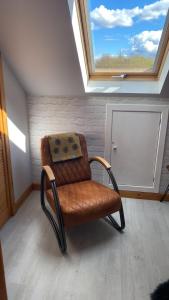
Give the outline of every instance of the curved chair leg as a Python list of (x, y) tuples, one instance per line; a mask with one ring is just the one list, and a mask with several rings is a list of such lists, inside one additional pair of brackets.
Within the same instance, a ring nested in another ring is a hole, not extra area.
[(117, 230), (121, 232), (122, 232), (125, 227), (125, 221), (123, 207), (122, 205), (119, 211), (120, 217), (120, 226), (115, 219), (114, 219), (112, 215), (109, 215), (107, 216), (109, 220), (108, 220), (111, 225)]
[(62, 253), (65, 253), (67, 248), (65, 234), (63, 222), (63, 220), (59, 204), (57, 195), (55, 182), (51, 182), (53, 183), (51, 184), (54, 200), (56, 211), (56, 215), (58, 223), (58, 226), (54, 218), (47, 207), (45, 203), (45, 195), (44, 186), (45, 172), (46, 171), (42, 170), (41, 177), (41, 205), (42, 209), (47, 217), (52, 226), (53, 229), (56, 237), (58, 241), (59, 246)]
[(162, 202), (166, 199), (165, 198), (167, 195), (169, 191), (169, 183), (163, 195), (160, 200), (160, 202)]
[[(121, 207), (119, 211), (120, 217), (120, 222), (121, 224), (119, 225), (116, 220), (111, 216), (113, 215), (109, 215), (107, 216), (109, 219), (110, 224), (117, 230), (121, 232), (125, 227), (125, 220), (123, 208), (123, 206), (121, 203)], [(116, 192), (120, 195), (120, 194), (117, 183), (113, 174), (111, 170), (112, 169), (108, 169), (107, 171), (111, 180), (113, 186)]]

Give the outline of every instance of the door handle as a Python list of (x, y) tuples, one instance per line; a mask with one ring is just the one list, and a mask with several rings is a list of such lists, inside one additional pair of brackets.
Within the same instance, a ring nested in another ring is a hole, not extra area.
[(114, 151), (118, 150), (117, 149), (117, 145), (114, 145), (113, 148)]

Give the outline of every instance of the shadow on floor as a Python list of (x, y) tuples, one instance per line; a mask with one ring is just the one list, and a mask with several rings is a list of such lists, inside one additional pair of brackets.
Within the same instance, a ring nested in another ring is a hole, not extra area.
[[(83, 254), (82, 253), (88, 251), (93, 251), (97, 247), (104, 247), (107, 243), (111, 243), (121, 234), (115, 230), (111, 225), (106, 223), (105, 219), (101, 219), (96, 221), (77, 226), (66, 231), (67, 249), (67, 255), (75, 253)], [(39, 219), (41, 231), (41, 237), (40, 239), (41, 249), (51, 255), (63, 255), (60, 252), (56, 237), (48, 221), (45, 216), (41, 216), (43, 217)], [(46, 219), (44, 222), (44, 218)]]

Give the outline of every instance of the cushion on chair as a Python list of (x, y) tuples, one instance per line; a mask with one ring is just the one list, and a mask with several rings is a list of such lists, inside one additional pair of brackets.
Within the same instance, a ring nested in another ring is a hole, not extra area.
[[(117, 192), (101, 184), (91, 180), (90, 180), (80, 182), (66, 185), (58, 187), (57, 190), (59, 197), (65, 227), (68, 227), (76, 225), (100, 218), (104, 217), (109, 214), (113, 213), (119, 210), (121, 206), (121, 201), (120, 197)], [(54, 205), (53, 195), (51, 189), (46, 191), (47, 198), (53, 210), (55, 210)]]
[[(81, 147), (82, 157), (71, 160), (54, 163), (53, 163), (50, 151), (49, 141), (48, 140), (48, 136), (44, 137), (41, 142), (41, 151), (42, 165), (49, 165), (52, 169), (56, 178), (57, 186), (59, 186), (67, 184), (91, 179), (91, 173), (90, 166), (88, 160), (88, 156), (85, 138), (82, 134), (76, 134), (79, 138)], [(50, 187), (49, 183), (47, 187)]]
[(51, 156), (54, 163), (57, 162), (65, 161), (82, 157), (81, 147), (79, 137), (76, 133), (62, 133), (64, 134), (59, 134), (49, 135), (48, 137), (48, 141), (49, 143)]

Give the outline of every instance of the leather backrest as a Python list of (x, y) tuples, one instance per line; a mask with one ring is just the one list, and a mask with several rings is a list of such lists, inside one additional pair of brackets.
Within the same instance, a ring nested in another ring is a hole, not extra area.
[(77, 158), (75, 159), (62, 162), (53, 163), (50, 152), (49, 141), (48, 143), (48, 138), (46, 135), (41, 141), (41, 157), (42, 165), (49, 165), (52, 169), (54, 173), (56, 179), (56, 183), (58, 187), (59, 186), (71, 183), (78, 182), (91, 179), (91, 171), (90, 166), (88, 160), (88, 156), (86, 143), (85, 138), (82, 134), (77, 134), (79, 137), (81, 148), (82, 153), (83, 157)]

